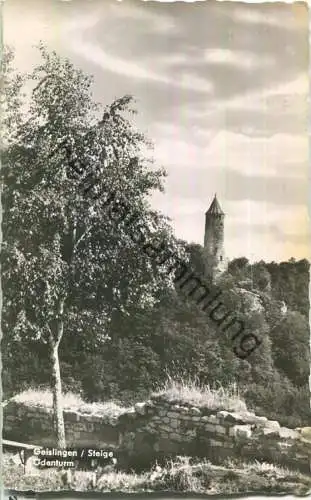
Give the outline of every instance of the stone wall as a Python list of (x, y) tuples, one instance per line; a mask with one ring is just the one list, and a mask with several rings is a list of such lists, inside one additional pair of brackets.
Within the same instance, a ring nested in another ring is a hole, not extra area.
[[(55, 446), (56, 441), (56, 437), (53, 424), (53, 418), (52, 409), (37, 405), (27, 406), (26, 404), (18, 403), (13, 400), (5, 404), (3, 410), (3, 436), (5, 439), (18, 441), (26, 443), (32, 443), (48, 447)], [(119, 443), (119, 431), (116, 425), (119, 419), (115, 418), (111, 418), (95, 413), (86, 413), (78, 411), (74, 411), (64, 410), (65, 432), (68, 447), (73, 447), (116, 448)]]
[[(238, 458), (244, 461), (256, 460), (279, 464), (309, 472), (311, 460), (311, 439), (304, 438), (301, 429), (290, 429), (281, 427), (277, 421), (270, 421), (266, 418), (257, 416), (251, 412), (233, 412), (212, 410), (204, 407), (198, 407), (173, 401), (166, 401), (165, 397), (157, 396), (144, 403), (138, 403), (131, 409), (114, 418), (109, 418), (95, 413), (87, 414), (71, 411), (64, 412), (67, 443), (68, 447), (93, 447), (105, 449), (115, 449), (118, 456), (146, 465), (154, 460), (176, 455), (200, 456), (208, 458), (214, 463), (220, 463), (227, 457)], [(4, 406), (4, 438), (48, 446), (55, 445), (51, 411), (40, 407), (30, 408), (12, 401)]]

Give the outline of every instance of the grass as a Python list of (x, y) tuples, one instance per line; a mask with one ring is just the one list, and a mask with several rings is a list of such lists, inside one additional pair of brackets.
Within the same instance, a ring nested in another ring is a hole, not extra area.
[(203, 385), (194, 379), (184, 379), (178, 380), (168, 377), (166, 383), (158, 390), (153, 393), (154, 396), (160, 396), (168, 402), (172, 402), (188, 404), (198, 407), (208, 408), (214, 410), (221, 410), (246, 412), (247, 410), (246, 403), (240, 395), (236, 384), (232, 384), (224, 389), (221, 385), (217, 388), (213, 388), (208, 385)]
[(257, 462), (251, 463), (235, 463), (227, 461), (225, 466), (216, 466), (207, 461), (195, 462), (188, 457), (178, 457), (174, 460), (170, 460), (162, 467), (155, 464), (151, 470), (140, 474), (115, 471), (100, 474), (93, 472), (74, 471), (71, 475), (59, 470), (46, 469), (35, 475), (24, 476), (22, 466), (14, 464), (10, 461), (8, 454), (4, 454), (3, 484), (6, 488), (21, 491), (28, 490), (39, 491), (83, 491), (106, 492), (139, 493), (155, 491), (160, 492), (181, 492), (190, 494), (221, 495), (252, 493), (277, 493), (306, 495), (311, 493), (311, 476), (270, 464)]
[[(119, 405), (111, 401), (103, 403), (98, 402), (88, 403), (84, 402), (79, 394), (77, 394), (70, 392), (68, 392), (62, 395), (63, 410), (67, 410), (76, 411), (80, 413), (91, 414), (108, 417), (117, 417), (126, 411), (128, 409)], [(10, 401), (26, 405), (30, 407), (34, 407), (38, 406), (48, 408), (52, 408), (53, 397), (51, 391), (47, 389), (29, 389), (13, 397)]]
[(103, 475), (99, 478), (95, 487), (96, 491), (107, 492), (126, 492), (131, 493), (135, 492), (144, 491), (148, 488), (148, 484), (149, 474), (147, 473), (138, 474), (134, 473), (126, 473), (118, 471), (119, 472), (111, 472)]
[[(225, 388), (221, 386), (214, 388), (208, 385), (202, 385), (195, 379), (178, 379), (168, 376), (166, 382), (157, 390), (152, 393), (152, 396), (160, 397), (169, 402), (173, 402), (181, 404), (188, 404), (193, 406), (215, 410), (221, 410), (247, 412), (247, 408), (245, 402), (239, 393), (238, 389), (236, 384), (232, 384)], [(116, 418), (129, 409), (113, 401), (109, 401), (104, 403), (99, 402), (85, 403), (79, 394), (75, 394), (71, 392), (68, 392), (63, 395), (63, 406), (64, 410), (69, 410), (87, 414), (94, 414), (107, 417)], [(32, 388), (22, 392), (12, 398), (13, 401), (30, 406), (38, 406), (48, 408), (52, 408), (52, 394), (51, 390), (45, 389), (36, 389)]]
[[(52, 408), (53, 400), (52, 394), (51, 390), (45, 389), (36, 389), (32, 388), (24, 391), (21, 393), (14, 396), (11, 400), (19, 403), (31, 406), (39, 406), (48, 408)], [(85, 404), (80, 395), (69, 392), (63, 395), (63, 399), (62, 401), (64, 409), (71, 409), (73, 410), (78, 408)]]

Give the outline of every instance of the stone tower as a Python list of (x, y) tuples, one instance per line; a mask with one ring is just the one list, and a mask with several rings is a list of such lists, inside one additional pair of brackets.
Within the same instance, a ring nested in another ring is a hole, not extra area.
[(206, 268), (205, 266), (206, 275), (214, 279), (222, 272), (226, 270), (227, 266), (227, 261), (225, 257), (224, 246), (224, 221), (225, 215), (220, 206), (215, 193), (214, 198), (209, 208), (205, 214), (205, 223), (204, 246), (206, 258)]

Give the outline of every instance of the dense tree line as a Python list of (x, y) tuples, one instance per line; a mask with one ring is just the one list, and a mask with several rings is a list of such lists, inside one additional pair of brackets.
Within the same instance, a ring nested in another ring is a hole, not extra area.
[[(310, 424), (309, 389), (308, 382), (310, 362), (309, 349), (309, 329), (307, 316), (289, 308), (283, 316), (279, 317), (280, 302), (272, 290), (269, 294), (260, 290), (255, 282), (252, 291), (261, 294), (266, 308), (262, 318), (254, 318), (256, 328), (266, 341), (246, 360), (239, 360), (234, 353), (229, 339), (221, 336), (214, 326), (208, 322), (206, 315), (176, 289), (163, 291), (153, 307), (133, 310), (131, 315), (119, 314), (114, 317), (109, 328), (110, 341), (103, 344), (100, 349), (86, 330), (77, 335), (73, 330), (62, 341), (61, 365), (64, 389), (78, 391), (88, 401), (114, 399), (128, 404), (143, 398), (164, 382), (168, 374), (174, 377), (195, 378), (202, 383), (226, 385), (236, 381), (250, 408), (262, 414), (281, 421), (285, 425), (296, 426)], [(4, 364), (4, 387), (7, 397), (25, 387), (49, 385), (50, 373), (46, 352), (35, 343), (10, 342), (3, 348)], [(236, 277), (229, 272), (223, 278), (225, 290), (236, 307), (240, 282), (236, 282)], [(308, 267), (299, 263), (288, 265), (288, 270), (298, 269), (299, 282), (308, 285)], [(299, 297), (295, 297), (296, 307), (300, 308)], [(267, 270), (270, 266), (260, 263), (261, 268)], [(235, 265), (234, 260), (228, 269)], [(272, 264), (276, 267), (283, 264)]]

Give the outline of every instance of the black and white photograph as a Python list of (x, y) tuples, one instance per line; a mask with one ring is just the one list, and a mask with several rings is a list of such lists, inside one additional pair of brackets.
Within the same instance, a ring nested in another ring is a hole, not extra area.
[(303, 2), (248, 3), (232, 1), (74, 0), (6, 0), (1, 3), (2, 30), (1, 65), (1, 174), (2, 240), (1, 244), (2, 480), (7, 499), (19, 500), (30, 495), (65, 493), (75, 500), (82, 494), (152, 496), (165, 500), (254, 495), (311, 495), (311, 443), (309, 285), (310, 254), (308, 105), (308, 4)]

